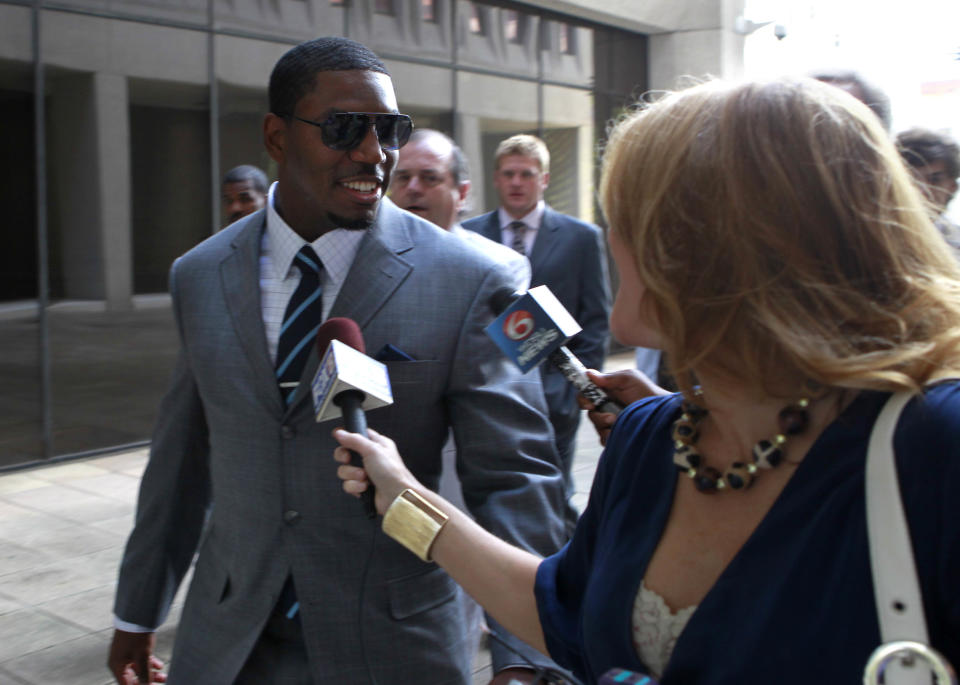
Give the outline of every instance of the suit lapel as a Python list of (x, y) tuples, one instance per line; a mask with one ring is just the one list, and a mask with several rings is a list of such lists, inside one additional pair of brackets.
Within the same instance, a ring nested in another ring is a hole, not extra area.
[(412, 270), (413, 266), (399, 255), (413, 248), (414, 244), (407, 229), (407, 222), (399, 210), (390, 202), (386, 200), (382, 204), (377, 223), (368, 231), (360, 246), (357, 255), (330, 313), (330, 316), (350, 316), (362, 329), (390, 298)]
[(537, 267), (548, 262), (551, 254), (559, 242), (555, 234), (560, 226), (556, 213), (550, 207), (546, 206), (529, 259), (533, 270), (536, 272)]
[(259, 284), (259, 265), (260, 243), (265, 226), (266, 212), (261, 212), (259, 217), (249, 221), (232, 243), (233, 251), (220, 263), (220, 280), (232, 323), (250, 364), (257, 387), (257, 395), (269, 403), (272, 412), (278, 415), (282, 412), (282, 403), (267, 346), (262, 311)]
[(502, 243), (502, 232), (499, 223), (498, 211), (495, 210), (479, 217), (473, 225), (476, 226), (476, 232), (485, 237), (498, 243)]
[[(410, 263), (398, 256), (413, 247), (413, 242), (408, 233), (405, 220), (399, 210), (389, 200), (383, 200), (376, 223), (367, 232), (358, 249), (357, 254), (337, 297), (329, 313), (329, 317), (349, 317), (363, 329), (390, 298), (413, 269)], [(319, 364), (319, 351), (314, 347), (306, 363), (302, 377), (287, 412), (291, 412), (310, 394), (310, 386)]]
[(489, 214), (487, 233), (487, 237), (496, 242), (502, 244), (503, 240), (502, 229), (500, 226), (499, 217), (499, 212), (495, 210)]

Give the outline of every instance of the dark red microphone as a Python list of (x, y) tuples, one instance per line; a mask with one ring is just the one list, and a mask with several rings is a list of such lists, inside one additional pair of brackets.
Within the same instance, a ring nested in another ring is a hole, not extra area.
[[(335, 317), (326, 320), (317, 331), (316, 345), (321, 361), (326, 355), (328, 349), (335, 340), (344, 344), (365, 356), (365, 346), (361, 330), (357, 323), (348, 318)], [(363, 404), (368, 394), (361, 388), (350, 386), (335, 391), (331, 398), (332, 403), (340, 409), (346, 430), (368, 437), (367, 425)], [(368, 518), (375, 518), (377, 514), (374, 501), (375, 490), (372, 482), (368, 481), (368, 489), (362, 493), (361, 498)], [(351, 464), (362, 468), (363, 464), (361, 456), (351, 449)], [(322, 364), (317, 376), (323, 374), (325, 370)], [(374, 360), (366, 358), (370, 363), (377, 364)]]

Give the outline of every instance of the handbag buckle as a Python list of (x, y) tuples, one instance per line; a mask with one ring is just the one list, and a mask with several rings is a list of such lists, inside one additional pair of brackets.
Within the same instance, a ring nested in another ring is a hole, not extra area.
[(912, 666), (917, 664), (921, 661), (926, 662), (934, 676), (937, 685), (958, 685), (957, 676), (947, 660), (936, 650), (925, 644), (912, 641), (896, 641), (883, 644), (876, 648), (868, 660), (864, 672), (863, 685), (879, 685), (886, 682), (884, 672), (888, 665), (895, 659), (899, 659), (902, 664)]

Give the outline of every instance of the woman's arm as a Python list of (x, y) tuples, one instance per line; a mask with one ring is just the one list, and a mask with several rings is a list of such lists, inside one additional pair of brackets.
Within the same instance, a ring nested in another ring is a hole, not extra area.
[[(337, 428), (332, 435), (342, 445), (335, 450), (334, 457), (340, 464), (337, 474), (343, 481), (344, 491), (357, 497), (366, 490), (371, 480), (376, 488), (376, 508), (382, 515), (397, 496), (406, 489), (411, 489), (446, 515), (448, 520), (435, 539), (431, 551), (431, 557), (507, 630), (543, 653), (547, 652), (534, 594), (534, 584), (540, 558), (505, 542), (489, 533), (454, 506), (423, 485), (406, 469), (393, 441), (370, 429), (368, 438)], [(364, 468), (351, 467), (349, 450), (354, 450), (364, 458)]]

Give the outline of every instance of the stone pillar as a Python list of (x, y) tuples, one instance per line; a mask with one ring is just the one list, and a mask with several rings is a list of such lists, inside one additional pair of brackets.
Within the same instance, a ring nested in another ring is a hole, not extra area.
[(465, 216), (474, 216), (485, 211), (484, 203), (486, 183), (481, 133), (481, 125), (479, 117), (466, 114), (461, 111), (457, 111), (454, 116), (456, 117), (456, 129), (460, 140), (456, 141), (463, 151), (468, 161), (470, 172), (471, 187), (468, 207)]
[(709, 76), (731, 79), (742, 78), (744, 71), (744, 35), (737, 33), (734, 29), (737, 16), (743, 15), (745, 0), (702, 0), (698, 2), (690, 2), (690, 25), (670, 32), (651, 35), (649, 39), (649, 89), (654, 90), (668, 90), (677, 88), (678, 80), (685, 76), (691, 76), (698, 79)]
[(109, 310), (129, 310), (132, 305), (132, 235), (131, 231), (129, 121), (126, 77), (114, 74), (95, 73), (63, 76), (52, 81), (50, 115), (51, 137), (50, 163), (52, 168), (56, 230), (65, 294), (68, 299), (103, 300)]

